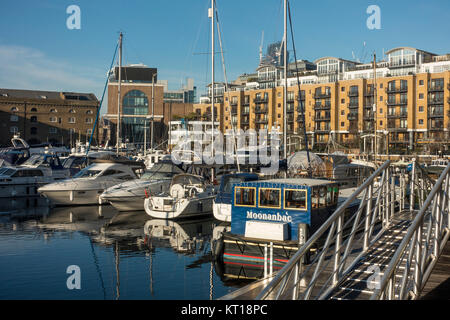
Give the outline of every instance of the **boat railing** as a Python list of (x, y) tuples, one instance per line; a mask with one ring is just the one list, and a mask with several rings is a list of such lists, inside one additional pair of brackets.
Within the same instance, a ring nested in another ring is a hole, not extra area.
[[(389, 226), (396, 210), (401, 210), (409, 206), (405, 200), (409, 182), (406, 174), (396, 172), (388, 160), (383, 164), (368, 178), (341, 204), (324, 224), (315, 232), (255, 299), (325, 299), (344, 277), (358, 262), (372, 244), (381, 236), (383, 229)], [(349, 214), (348, 209), (356, 199), (360, 200), (359, 206), (353, 214)]]

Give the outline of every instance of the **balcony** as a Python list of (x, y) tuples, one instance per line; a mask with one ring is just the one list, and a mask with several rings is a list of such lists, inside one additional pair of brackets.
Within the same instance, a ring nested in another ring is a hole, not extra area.
[(293, 103), (295, 100), (294, 96), (292, 95), (288, 95), (287, 98), (286, 102), (287, 100), (288, 104), (289, 102)]
[(348, 106), (349, 109), (353, 109), (357, 108), (355, 109), (359, 108), (359, 104), (358, 103), (354, 104), (356, 103), (352, 103), (350, 102)]
[(374, 112), (372, 111), (365, 111), (363, 114), (363, 120), (374, 120)]
[(444, 85), (432, 85), (428, 88), (428, 92), (435, 92), (444, 91)]
[(349, 92), (348, 90), (348, 97), (358, 97), (359, 95), (359, 91), (354, 90), (350, 90)]
[(260, 113), (267, 113), (268, 111), (268, 107), (256, 107), (255, 109), (255, 113), (259, 114)]
[(320, 128), (315, 128), (315, 133), (328, 133), (330, 132), (330, 128), (328, 127), (322, 127), (324, 128), (318, 127)]
[(399, 113), (395, 112), (397, 113), (388, 114), (387, 117), (388, 119), (403, 118), (407, 118), (407, 112), (397, 112)]
[(314, 104), (314, 109), (317, 110), (326, 110), (331, 108), (331, 104), (324, 104), (322, 105), (321, 103), (318, 103)]
[(314, 121), (318, 122), (319, 121), (329, 121), (331, 120), (331, 116), (329, 115), (318, 115), (320, 116), (315, 116), (314, 119)]
[(293, 105), (291, 106), (287, 106), (286, 109), (287, 114), (288, 113), (292, 113), (296, 110), (295, 109)]
[(230, 106), (237, 106), (238, 104), (237, 100), (233, 100), (230, 102)]
[(259, 118), (261, 119), (256, 119), (255, 122), (257, 124), (266, 124), (268, 123), (268, 119), (266, 118)]
[(329, 98), (331, 97), (331, 93), (330, 91), (328, 92), (323, 92), (325, 93), (320, 92), (316, 92), (314, 95), (315, 100), (316, 99), (320, 99)]
[(249, 115), (249, 109), (247, 108), (243, 108), (241, 111), (241, 115)]
[(258, 104), (263, 103), (267, 103), (269, 99), (268, 100), (268, 96), (263, 96), (265, 97), (255, 97), (253, 101), (254, 101), (254, 103)]
[(428, 105), (440, 105), (444, 104), (444, 99), (442, 96), (442, 99), (435, 99), (437, 98), (432, 99), (428, 99)]
[(389, 106), (402, 105), (406, 105), (408, 104), (407, 100), (402, 100), (396, 101), (398, 100), (393, 101), (389, 101), (389, 100), (385, 103)]
[(249, 106), (250, 105), (250, 101), (249, 100), (245, 100), (242, 102), (242, 106)]
[(386, 93), (404, 93), (408, 91), (408, 87), (406, 86), (402, 87), (386, 87)]
[(233, 115), (237, 115), (237, 107), (232, 107), (231, 110), (231, 114)]
[(347, 116), (347, 119), (351, 121), (353, 120), (357, 120), (358, 118), (358, 113), (351, 113), (353, 112), (349, 113)]
[(366, 92), (365, 90), (364, 96), (374, 96), (374, 89), (372, 88), (368, 88), (370, 89), (366, 89)]

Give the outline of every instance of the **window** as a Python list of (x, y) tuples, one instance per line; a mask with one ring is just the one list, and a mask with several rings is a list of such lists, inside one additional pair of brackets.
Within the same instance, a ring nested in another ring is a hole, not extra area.
[(419, 94), (419, 99), (423, 99), (424, 98), (424, 94), (422, 93)]
[(56, 134), (57, 132), (57, 128), (53, 127), (49, 127), (49, 134)]
[(88, 110), (87, 109), (86, 114), (93, 114), (93, 111), (92, 110)]
[(256, 188), (254, 187), (235, 187), (235, 205), (238, 206), (256, 206)]
[(307, 210), (307, 190), (306, 190), (285, 189), (284, 192), (284, 208), (286, 209), (303, 210)]
[(13, 107), (9, 110), (12, 112), (17, 112), (20, 110), (16, 107)]
[(383, 96), (380, 96), (380, 101), (383, 101)]
[(30, 118), (30, 122), (35, 123), (37, 123), (37, 116), (31, 116)]
[(10, 117), (10, 121), (13, 122), (18, 122), (18, 116), (16, 115), (11, 115)]
[(383, 126), (383, 121), (380, 120), (380, 126)]
[(345, 99), (343, 99), (345, 98), (341, 99), (341, 104), (345, 104)]
[(18, 128), (19, 127), (13, 126), (11, 128), (10, 126), (10, 131), (11, 133), (15, 133), (19, 131)]
[(278, 208), (280, 208), (281, 204), (281, 189), (261, 188), (259, 190), (259, 207)]
[(422, 125), (423, 125), (424, 122), (423, 119), (419, 119), (419, 124)]
[(31, 108), (30, 112), (37, 112), (37, 109), (33, 107), (34, 108)]
[(77, 120), (73, 117), (69, 117), (71, 118), (68, 118), (68, 122), (71, 123), (75, 123), (76, 121)]
[(57, 111), (57, 109), (50, 109), (50, 113), (56, 113)]
[(85, 121), (85, 123), (93, 123), (93, 119), (91, 118), (86, 118)]
[(419, 84), (420, 86), (424, 85), (424, 80), (419, 80)]
[(86, 133), (89, 137), (92, 133), (92, 129), (87, 129), (86, 132)]
[(419, 112), (423, 112), (424, 111), (424, 107), (423, 106), (419, 106)]
[(345, 87), (341, 87), (341, 92), (345, 92)]
[(57, 117), (50, 117), (49, 120), (51, 122), (57, 122)]
[(341, 122), (341, 127), (344, 127), (345, 126), (345, 122)]

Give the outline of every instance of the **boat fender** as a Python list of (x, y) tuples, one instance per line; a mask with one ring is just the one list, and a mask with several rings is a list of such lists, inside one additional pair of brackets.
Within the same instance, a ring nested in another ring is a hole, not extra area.
[(224, 246), (223, 238), (221, 235), (221, 237), (212, 241), (212, 249), (214, 260), (219, 261), (221, 260), (223, 256), (223, 252)]

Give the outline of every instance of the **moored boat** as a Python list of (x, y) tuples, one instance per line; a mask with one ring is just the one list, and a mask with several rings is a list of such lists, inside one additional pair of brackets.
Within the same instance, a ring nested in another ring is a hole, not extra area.
[(189, 174), (179, 174), (173, 178), (168, 192), (146, 198), (144, 202), (144, 207), (147, 214), (154, 218), (165, 219), (190, 218), (199, 216), (212, 214), (212, 203), (215, 196), (213, 186), (206, 183), (205, 179), (201, 176)]

